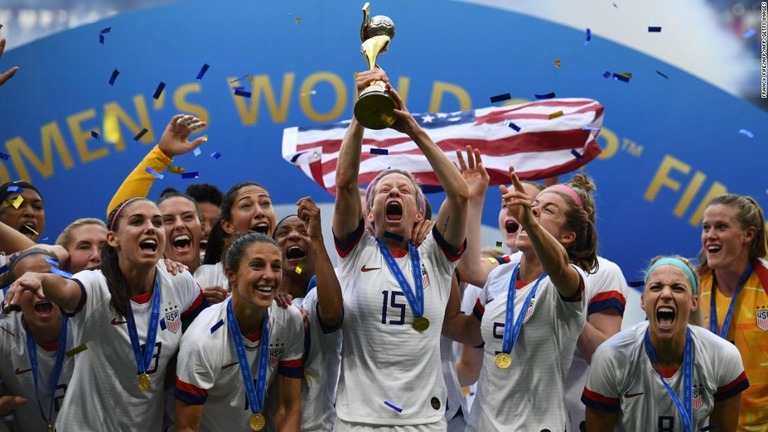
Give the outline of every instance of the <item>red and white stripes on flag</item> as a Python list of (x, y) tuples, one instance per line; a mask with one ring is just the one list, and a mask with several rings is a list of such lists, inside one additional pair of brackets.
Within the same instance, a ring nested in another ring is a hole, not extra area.
[[(456, 163), (456, 150), (463, 151), (468, 145), (479, 149), (492, 184), (510, 184), (508, 168), (512, 166), (522, 180), (536, 180), (560, 175), (577, 169), (595, 158), (601, 151), (596, 139), (603, 121), (604, 107), (595, 100), (575, 98), (541, 100), (519, 105), (492, 107), (454, 113), (414, 114), (415, 118), (440, 148)], [(336, 165), (342, 139), (349, 125), (348, 121), (313, 127), (293, 127), (284, 129), (282, 147), (283, 158), (295, 165), (327, 191), (334, 194)], [(425, 190), (440, 190), (440, 185), (428, 162), (414, 142), (405, 135), (391, 129), (365, 131), (360, 166), (359, 184), (367, 184), (380, 172), (391, 167), (410, 171)]]

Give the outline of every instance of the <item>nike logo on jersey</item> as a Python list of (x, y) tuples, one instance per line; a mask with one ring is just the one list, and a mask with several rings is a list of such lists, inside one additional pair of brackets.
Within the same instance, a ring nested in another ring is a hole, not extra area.
[(367, 272), (371, 271), (380, 270), (380, 267), (374, 268), (369, 268), (365, 266), (367, 265), (363, 265), (361, 269), (361, 272)]
[(229, 368), (233, 366), (238, 364), (239, 362), (237, 361), (226, 365), (223, 365), (221, 368), (221, 370), (224, 370)]
[(15, 375), (21, 375), (25, 373), (29, 372), (33, 369), (30, 369), (32, 368), (26, 369), (21, 370), (23, 369), (16, 368), (15, 371)]
[(633, 398), (644, 394), (644, 392), (634, 393), (632, 393), (626, 392), (624, 396), (626, 398)]
[(126, 321), (124, 320), (118, 320), (117, 318), (113, 318), (111, 321), (111, 324), (114, 325), (119, 325), (126, 324)]

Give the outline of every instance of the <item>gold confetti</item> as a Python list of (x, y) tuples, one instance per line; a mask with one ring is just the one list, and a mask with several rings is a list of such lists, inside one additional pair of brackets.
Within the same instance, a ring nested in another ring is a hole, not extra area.
[(562, 110), (549, 114), (548, 118), (550, 119), (554, 119), (563, 116), (564, 114)]
[(494, 265), (498, 264), (498, 261), (493, 258), (489, 257), (486, 257), (486, 258), (490, 263)]
[(559, 59), (555, 59), (554, 63), (557, 68), (561, 67), (561, 60)]
[(77, 346), (66, 352), (66, 357), (71, 357), (87, 349), (87, 345), (86, 344), (82, 344), (78, 346)]
[(105, 116), (103, 120), (104, 139), (108, 142), (116, 143), (120, 141), (121, 137), (119, 122), (116, 113), (110, 110)]
[(26, 224), (23, 226), (34, 234), (38, 236), (41, 235), (31, 227), (28, 225)]
[(496, 241), (496, 246), (497, 248), (501, 248), (503, 245), (504, 244), (500, 241)]
[(300, 24), (301, 24), (301, 17), (297, 17), (296, 16), (295, 21), (297, 25)]
[(625, 77), (629, 79), (633, 78), (632, 77), (632, 73), (624, 72), (622, 72), (617, 74)]
[(208, 135), (203, 135), (201, 138), (203, 142), (207, 142), (208, 140)]
[(24, 200), (25, 199), (21, 196), (23, 195), (18, 195), (11, 203), (11, 204), (14, 208), (18, 209), (23, 202)]
[(296, 267), (295, 270), (296, 274), (301, 274), (303, 270), (303, 268), (306, 262), (306, 259), (300, 261)]
[(171, 165), (167, 167), (168, 171), (176, 174), (180, 174), (184, 173), (185, 169), (184, 167)]

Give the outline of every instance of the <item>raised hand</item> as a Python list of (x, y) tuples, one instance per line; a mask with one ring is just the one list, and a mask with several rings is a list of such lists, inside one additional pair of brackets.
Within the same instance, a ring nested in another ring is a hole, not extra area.
[[(16, 74), (19, 69), (17, 65), (5, 72), (0, 73), (0, 86), (1, 86)], [(0, 39), (0, 56), (1, 58), (6, 45), (6, 39)]]
[(180, 155), (185, 154), (193, 150), (208, 139), (204, 136), (191, 141), (188, 140), (191, 134), (207, 126), (206, 122), (192, 115), (180, 115), (175, 116), (171, 119), (162, 135), (158, 145), (161, 151), (170, 158)]
[(416, 121), (412, 115), (408, 110), (402, 98), (392, 85), (387, 81), (386, 86), (397, 107), (394, 111), (398, 118), (391, 127), (392, 128), (411, 137), (422, 128), (420, 126)]
[(502, 195), (502, 199), (506, 207), (507, 214), (520, 222), (523, 227), (529, 226), (533, 219), (532, 206), (532, 202), (531, 197), (527, 195), (522, 184), (516, 174), (513, 167), (511, 165), (509, 169), (512, 185), (511, 183), (512, 190), (502, 185), (498, 186)]
[(320, 213), (321, 213), (319, 208), (310, 197), (303, 197), (296, 204), (298, 208), (297, 211), (297, 215), (304, 223), (306, 225), (309, 236), (313, 240), (318, 239), (322, 240), (322, 229)]
[(487, 171), (483, 166), (480, 151), (477, 149), (472, 150), (471, 146), (466, 146), (466, 163), (461, 151), (456, 152), (459, 163), (459, 168), (469, 188), (470, 195), (470, 199), (475, 198), (484, 198), (490, 181), (490, 178)]
[(46, 299), (43, 291), (41, 278), (39, 273), (26, 273), (11, 284), (6, 294), (4, 305), (6, 309), (17, 304), (25, 291), (29, 291), (41, 299)]

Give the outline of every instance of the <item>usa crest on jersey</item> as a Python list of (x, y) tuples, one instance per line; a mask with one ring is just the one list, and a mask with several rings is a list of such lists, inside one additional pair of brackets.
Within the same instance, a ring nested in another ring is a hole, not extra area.
[(758, 306), (755, 313), (756, 319), (756, 324), (758, 328), (768, 331), (768, 306)]
[(703, 397), (704, 393), (704, 386), (699, 385), (694, 387), (692, 390), (692, 409), (699, 409), (703, 405), (704, 399)]
[(422, 280), (424, 290), (425, 289), (429, 286), (430, 282), (428, 273), (427, 272), (426, 268), (423, 263), (421, 266)]
[(278, 347), (274, 348), (270, 348), (269, 351), (269, 366), (275, 367), (278, 365), (280, 357), (282, 356), (283, 352), (283, 347)]
[(181, 322), (179, 310), (179, 305), (173, 305), (165, 309), (165, 314), (164, 319), (166, 328), (173, 333), (176, 334), (181, 327)]

